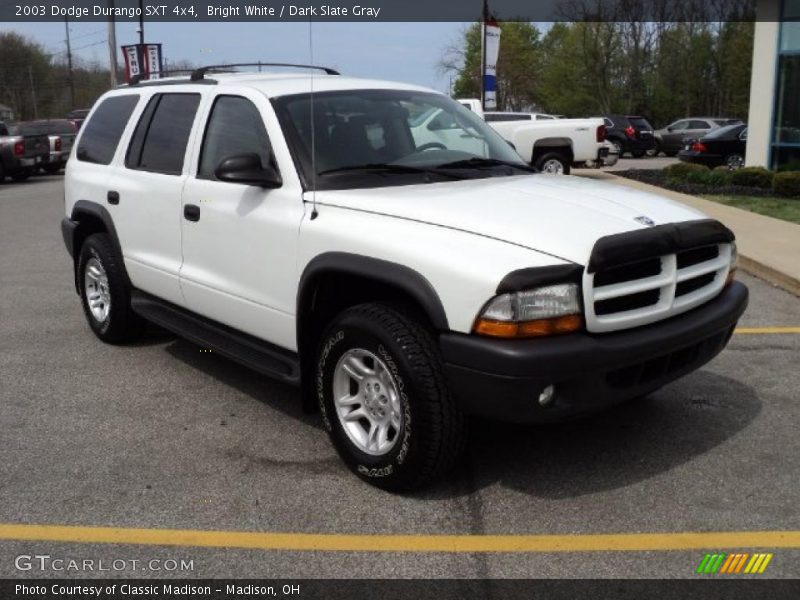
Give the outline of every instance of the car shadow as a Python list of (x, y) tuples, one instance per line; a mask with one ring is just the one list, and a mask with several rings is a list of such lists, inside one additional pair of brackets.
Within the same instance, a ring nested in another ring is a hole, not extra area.
[(319, 428), (321, 435), (326, 435), (319, 415), (304, 413), (301, 405), (299, 388), (281, 382), (247, 368), (218, 354), (206, 354), (198, 352), (199, 346), (181, 338), (175, 338), (173, 342), (165, 346), (165, 350), (173, 357), (247, 396), (306, 425)]
[(532, 496), (550, 499), (572, 498), (627, 486), (669, 471), (710, 451), (747, 427), (761, 411), (761, 403), (754, 389), (739, 381), (704, 370), (694, 373), (646, 397), (621, 405), (603, 413), (566, 423), (542, 425), (511, 425), (487, 421), (474, 422), (466, 455), (459, 468), (439, 491), (434, 490), (420, 497), (458, 497), (497, 483)]
[[(447, 499), (467, 496), (477, 490), (497, 484), (537, 497), (553, 499), (570, 498), (623, 487), (657, 476), (708, 452), (747, 427), (761, 411), (761, 404), (754, 389), (744, 383), (702, 369), (651, 395), (598, 414), (570, 422), (541, 425), (520, 425), (473, 419), (470, 424), (470, 437), (464, 457), (453, 473), (430, 489), (411, 494), (421, 500)], [(173, 357), (230, 387), (326, 436), (319, 414), (307, 414), (302, 411), (299, 389), (254, 372), (224, 357), (199, 353), (196, 344), (177, 338), (164, 348)]]

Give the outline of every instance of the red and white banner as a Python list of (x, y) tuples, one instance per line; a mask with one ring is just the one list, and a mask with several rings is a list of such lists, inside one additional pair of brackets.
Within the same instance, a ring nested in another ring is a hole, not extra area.
[(125, 76), (126, 82), (130, 82), (134, 77), (138, 77), (139, 80), (160, 78), (163, 67), (161, 44), (136, 44), (132, 45), (122, 46), (122, 50), (125, 61)]

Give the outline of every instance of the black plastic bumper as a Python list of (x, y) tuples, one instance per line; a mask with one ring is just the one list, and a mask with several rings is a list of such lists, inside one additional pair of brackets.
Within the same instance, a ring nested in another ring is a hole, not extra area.
[[(468, 413), (517, 422), (555, 421), (597, 411), (617, 403), (651, 392), (707, 363), (725, 347), (748, 303), (748, 290), (742, 283), (734, 282), (712, 301), (689, 312), (659, 323), (624, 331), (600, 335), (579, 333), (545, 339), (518, 341), (494, 340), (475, 336), (452, 333), (440, 335), (440, 344), (449, 385)], [(555, 400), (545, 408), (538, 404), (539, 395), (547, 385), (555, 385)]]

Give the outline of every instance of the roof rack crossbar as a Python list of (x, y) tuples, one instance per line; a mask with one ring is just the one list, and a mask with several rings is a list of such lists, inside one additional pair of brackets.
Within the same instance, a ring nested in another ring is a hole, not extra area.
[(210, 65), (197, 68), (191, 73), (190, 80), (195, 81), (202, 80), (208, 70), (223, 69), (228, 69), (236, 67), (286, 67), (293, 68), (312, 69), (324, 71), (327, 75), (340, 75), (339, 72), (331, 68), (321, 66), (300, 64), (263, 62), (255, 62), (251, 63), (241, 63), (214, 65)]

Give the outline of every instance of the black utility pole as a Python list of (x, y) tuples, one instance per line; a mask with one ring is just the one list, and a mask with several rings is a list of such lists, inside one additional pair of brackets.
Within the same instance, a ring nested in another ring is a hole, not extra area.
[(481, 70), (479, 78), (481, 108), (485, 111), (485, 84), (486, 62), (486, 24), (489, 17), (488, 0), (483, 0), (483, 11), (481, 27)]
[(65, 17), (66, 40), (68, 67), (68, 80), (70, 88), (70, 110), (75, 109), (75, 96), (74, 79), (72, 59), (68, 18)]
[[(116, 34), (115, 19), (112, 9), (108, 24), (108, 42), (109, 64), (110, 86), (112, 88), (116, 87), (117, 83), (118, 66), (117, 61)], [(109, 7), (113, 9), (114, 7), (114, 0), (109, 0)]]
[(139, 18), (139, 41), (140, 45), (144, 45), (145, 41), (144, 32), (144, 17), (143, 0), (139, 0), (140, 17)]

